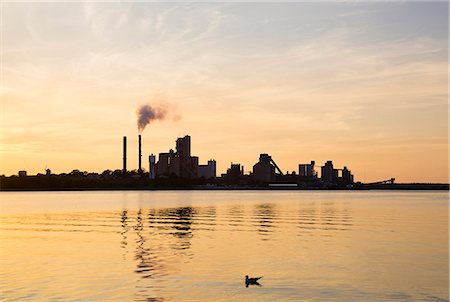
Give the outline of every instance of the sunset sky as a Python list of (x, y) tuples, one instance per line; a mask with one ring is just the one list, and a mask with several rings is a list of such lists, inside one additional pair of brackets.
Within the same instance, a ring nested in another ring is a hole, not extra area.
[(261, 153), (269, 153), (283, 171), (298, 171), (298, 164), (315, 160), (318, 166), (331, 159), (337, 167), (347, 166), (355, 175), (355, 181), (376, 181), (394, 177), (400, 182), (448, 182), (448, 2), (290, 3), (207, 3), (81, 2), (77, 3), (3, 2), (2, 7), (2, 39), (0, 147), (0, 174), (11, 175), (24, 168), (29, 174), (42, 173), (47, 166), (55, 173), (68, 172), (75, 169), (99, 172), (122, 168), (122, 136), (128, 135), (128, 168), (137, 168), (137, 138), (136, 109), (143, 104), (166, 104), (170, 113), (166, 119), (152, 123), (143, 132), (143, 154), (166, 152), (175, 146), (175, 138), (189, 134), (192, 138), (192, 152), (203, 163), (212, 158), (217, 160), (219, 175), (232, 163), (241, 163), (249, 172)]

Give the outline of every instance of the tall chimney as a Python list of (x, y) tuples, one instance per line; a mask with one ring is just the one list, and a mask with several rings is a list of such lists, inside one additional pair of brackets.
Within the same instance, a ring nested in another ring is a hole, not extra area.
[(123, 138), (123, 174), (125, 177), (127, 170), (127, 138), (125, 135)]
[(139, 133), (138, 139), (139, 143), (138, 141), (138, 153), (139, 151), (138, 160), (138, 173), (141, 174), (142, 174), (142, 168), (141, 161), (142, 157), (141, 146), (141, 136)]

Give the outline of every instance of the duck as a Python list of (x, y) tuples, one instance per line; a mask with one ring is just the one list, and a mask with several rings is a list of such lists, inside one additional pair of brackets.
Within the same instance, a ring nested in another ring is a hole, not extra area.
[(261, 284), (259, 284), (258, 280), (262, 278), (262, 276), (260, 277), (255, 277), (249, 278), (249, 277), (247, 274), (245, 277), (245, 284), (247, 288), (250, 285), (256, 285), (261, 286)]

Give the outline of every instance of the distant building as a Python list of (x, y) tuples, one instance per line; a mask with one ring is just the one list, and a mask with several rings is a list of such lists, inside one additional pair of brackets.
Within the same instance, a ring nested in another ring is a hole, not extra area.
[(322, 181), (329, 183), (337, 184), (343, 186), (349, 185), (353, 184), (354, 180), (353, 176), (346, 166), (342, 169), (334, 169), (332, 161), (327, 161), (323, 167), (321, 167), (322, 172), (321, 177)]
[(168, 153), (161, 153), (159, 154), (159, 158), (156, 167), (156, 172), (157, 176), (170, 175), (172, 174), (179, 175), (179, 159), (176, 155), (172, 148)]
[(282, 175), (284, 175), (276, 164), (268, 154), (260, 154), (259, 161), (259, 162), (254, 165), (253, 168), (253, 172), (251, 176), (252, 176), (253, 180), (260, 182), (265, 182), (267, 183), (275, 181), (276, 177), (276, 171), (280, 172), (278, 173)]
[(209, 160), (207, 165), (199, 165), (198, 169), (199, 177), (203, 177), (205, 179), (215, 179), (216, 177), (216, 161), (214, 160)]
[(27, 171), (23, 170), (22, 170), (18, 172), (18, 176), (21, 177), (26, 177), (27, 175)]
[(231, 179), (242, 177), (244, 174), (244, 167), (239, 164), (234, 164), (232, 162), (230, 168), (228, 168), (226, 173), (224, 174), (222, 174), (222, 178), (226, 178)]
[[(330, 183), (334, 183), (335, 181), (335, 174), (332, 161), (327, 161), (324, 166), (321, 167), (321, 177), (322, 181)], [(337, 179), (337, 174), (336, 177)]]
[(187, 178), (194, 178), (198, 177), (198, 157), (191, 157), (191, 137), (187, 135), (185, 137), (177, 139), (176, 144), (177, 154), (180, 160), (180, 176)]
[(315, 165), (315, 161), (311, 161), (311, 163), (309, 164), (299, 164), (299, 176), (303, 178), (312, 178), (317, 176), (315, 169), (314, 170)]
[(191, 137), (187, 135), (182, 138), (178, 138), (176, 142), (176, 153), (172, 149), (167, 153), (160, 153), (158, 162), (156, 165), (156, 176), (170, 175), (174, 175), (185, 178), (198, 178), (198, 157), (191, 156)]
[(270, 158), (272, 157), (267, 154), (260, 154), (259, 162), (254, 165), (253, 168), (252, 178), (256, 181), (265, 182), (271, 182), (275, 181), (275, 168), (271, 163), (272, 159)]
[(344, 168), (342, 171), (342, 173), (341, 182), (345, 185), (353, 184), (354, 183), (354, 179), (353, 174), (352, 176), (350, 169), (349, 171), (345, 165)]

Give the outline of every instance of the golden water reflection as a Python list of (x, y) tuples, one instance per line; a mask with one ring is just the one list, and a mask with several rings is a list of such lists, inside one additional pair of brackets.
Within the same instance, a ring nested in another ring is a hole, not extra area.
[[(240, 203), (223, 201), (226, 195), (209, 195), (211, 202), (195, 203), (195, 194), (191, 195), (187, 203), (177, 201), (177, 205), (163, 206), (145, 202), (146, 194), (139, 196), (139, 203), (116, 209), (56, 212), (1, 214), (1, 265), (0, 284), (5, 301), (63, 300), (68, 301), (92, 300), (161, 301), (286, 301), (309, 300), (337, 301), (362, 300), (390, 301), (395, 300), (448, 301), (448, 206), (445, 193), (433, 193), (421, 195), (366, 195), (348, 196), (336, 195), (272, 194), (271, 200), (266, 200), (266, 191), (247, 197), (241, 193)], [(251, 276), (264, 275), (261, 288), (245, 287), (243, 281), (246, 274)]]

